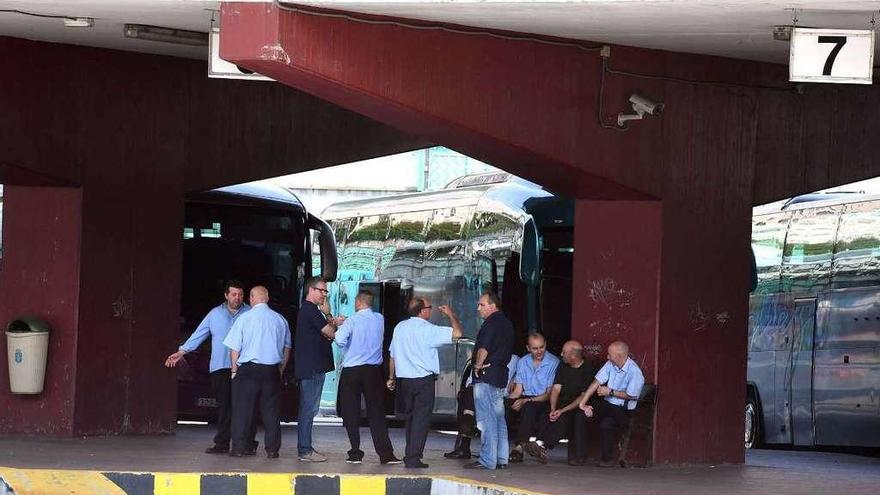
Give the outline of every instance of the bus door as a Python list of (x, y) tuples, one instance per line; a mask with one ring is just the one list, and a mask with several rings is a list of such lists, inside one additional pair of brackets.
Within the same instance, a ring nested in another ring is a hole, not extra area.
[[(381, 282), (361, 282), (360, 289), (369, 291), (374, 295), (373, 310), (379, 312), (383, 315), (385, 325), (383, 343), (383, 364), (382, 368), (383, 378), (387, 380), (388, 376), (389, 349), (394, 329), (399, 322), (408, 318), (406, 305), (412, 295), (412, 286), (408, 284), (403, 284), (398, 279)], [(386, 415), (394, 415), (397, 408), (394, 393), (386, 389), (385, 411)]]
[(813, 394), (814, 340), (816, 324), (816, 298), (795, 300), (794, 324), (792, 331), (792, 337), (790, 399), (789, 411), (791, 416), (790, 420), (792, 439), (792, 444), (800, 446), (813, 446), (815, 442), (813, 415)]

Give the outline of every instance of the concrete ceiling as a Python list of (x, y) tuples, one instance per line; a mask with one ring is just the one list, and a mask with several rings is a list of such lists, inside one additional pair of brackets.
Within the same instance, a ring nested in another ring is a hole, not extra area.
[[(607, 0), (505, 1), (481, 0), (404, 1), (302, 1), (297, 4), (358, 12), (603, 42), (780, 63), (787, 63), (788, 43), (772, 40), (772, 26), (792, 24), (793, 9), (797, 9), (798, 25), (816, 27), (870, 29), (873, 14), (880, 23), (880, 3), (876, 0), (810, 0), (788, 1), (760, 0)], [(197, 0), (0, 0), (0, 11), (19, 10), (37, 14), (96, 18), (93, 28), (65, 28), (61, 19), (36, 17), (12, 12), (0, 12), (0, 35), (32, 39), (192, 58), (207, 58), (207, 49), (123, 38), (124, 23), (146, 24), (206, 32), (210, 27), (212, 11), (218, 9), (219, 1)], [(880, 52), (880, 43), (874, 48)]]

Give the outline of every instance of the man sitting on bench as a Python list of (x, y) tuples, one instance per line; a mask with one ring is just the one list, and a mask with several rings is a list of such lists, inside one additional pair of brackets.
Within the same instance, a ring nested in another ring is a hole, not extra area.
[(582, 465), (586, 463), (585, 443), (586, 439), (586, 419), (578, 408), (580, 398), (594, 375), (595, 369), (584, 360), (582, 343), (572, 340), (564, 344), (561, 355), (563, 364), (558, 367), (550, 393), (550, 403), (549, 414), (545, 415), (536, 441), (525, 444), (526, 451), (543, 463), (547, 462), (547, 449), (551, 449), (563, 438), (569, 438), (569, 465)]
[[(582, 397), (579, 406), (587, 417), (596, 417), (600, 425), (601, 458), (600, 467), (611, 467), (615, 465), (611, 460), (613, 452), (613, 443), (618, 429), (628, 427), (630, 414), (635, 408), (645, 382), (644, 376), (638, 365), (630, 358), (627, 344), (621, 341), (616, 341), (609, 345), (606, 362), (596, 375), (592, 383)], [(604, 398), (594, 406), (589, 403), (594, 394)]]
[(509, 398), (512, 402), (511, 409), (519, 413), (519, 420), (516, 439), (516, 446), (510, 451), (509, 463), (523, 462), (523, 445), (528, 442), (532, 436), (537, 434), (542, 421), (548, 412), (549, 393), (560, 359), (546, 351), (546, 341), (543, 335), (537, 332), (532, 332), (529, 336), (527, 342), (527, 349), (529, 353), (518, 360), (514, 381), (515, 387)]

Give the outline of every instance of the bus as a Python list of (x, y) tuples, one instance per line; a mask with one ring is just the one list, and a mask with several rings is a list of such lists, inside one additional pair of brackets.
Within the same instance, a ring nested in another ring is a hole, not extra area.
[[(505, 312), (515, 325), (517, 342), (525, 345), (525, 336), (529, 330), (539, 330), (547, 336), (548, 348), (557, 354), (570, 335), (574, 202), (559, 197), (532, 183), (501, 171), (459, 177), (442, 190), (338, 203), (325, 209), (321, 216), (332, 226), (339, 255), (338, 280), (329, 285), (329, 299), (333, 314), (352, 315), (355, 295), (363, 289), (373, 292), (375, 309), (384, 314), (386, 325), (384, 349), (388, 349), (394, 326), (406, 316), (405, 306), (414, 295), (428, 297), (434, 305), (449, 304), (460, 317), (465, 337), (440, 349), (440, 372), (436, 384), (435, 419), (452, 419), (456, 412), (456, 395), (464, 366), (473, 351), (475, 335), (481, 323), (476, 308), (480, 293), (490, 288), (501, 295)], [(335, 412), (339, 369), (327, 375), (320, 405), (326, 414)], [(431, 321), (448, 326), (446, 318), (436, 313)], [(393, 413), (394, 402), (390, 396), (385, 406)], [(339, 351), (333, 350), (339, 363)]]
[[(186, 339), (210, 309), (221, 302), (226, 280), (239, 279), (248, 288), (258, 285), (267, 287), (270, 294), (270, 306), (286, 318), (293, 330), (302, 294), (304, 279), (313, 273), (320, 273), (329, 280), (335, 279), (337, 262), (334, 237), (329, 225), (308, 212), (294, 194), (281, 187), (262, 182), (255, 182), (186, 195), (184, 218), (180, 342)], [(211, 420), (215, 416), (216, 402), (211, 389), (209, 376), (210, 342), (209, 338), (198, 350), (187, 354), (178, 366), (178, 419)], [(290, 422), (296, 415), (297, 397), (292, 364), (282, 378), (282, 419)], [(310, 242), (312, 231), (316, 242)]]
[(803, 446), (880, 447), (880, 196), (848, 193), (812, 194), (794, 198), (781, 206), (756, 207), (752, 225), (752, 244), (757, 270), (757, 287), (750, 297), (748, 344), (747, 399), (745, 406), (745, 447), (751, 448), (764, 444)]

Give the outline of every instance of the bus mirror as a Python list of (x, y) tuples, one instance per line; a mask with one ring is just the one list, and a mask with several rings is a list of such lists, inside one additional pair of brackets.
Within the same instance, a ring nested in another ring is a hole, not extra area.
[(539, 281), (540, 251), (538, 233), (534, 220), (530, 218), (523, 226), (522, 251), (520, 258), (520, 277), (522, 281), (528, 285), (536, 286)]
[(331, 226), (321, 219), (308, 213), (308, 228), (318, 232), (318, 240), (320, 248), (321, 276), (327, 282), (332, 282), (336, 280), (337, 276), (337, 253), (334, 234)]
[(757, 270), (756, 259), (753, 246), (750, 250), (750, 293), (755, 291), (758, 285), (758, 277)]

